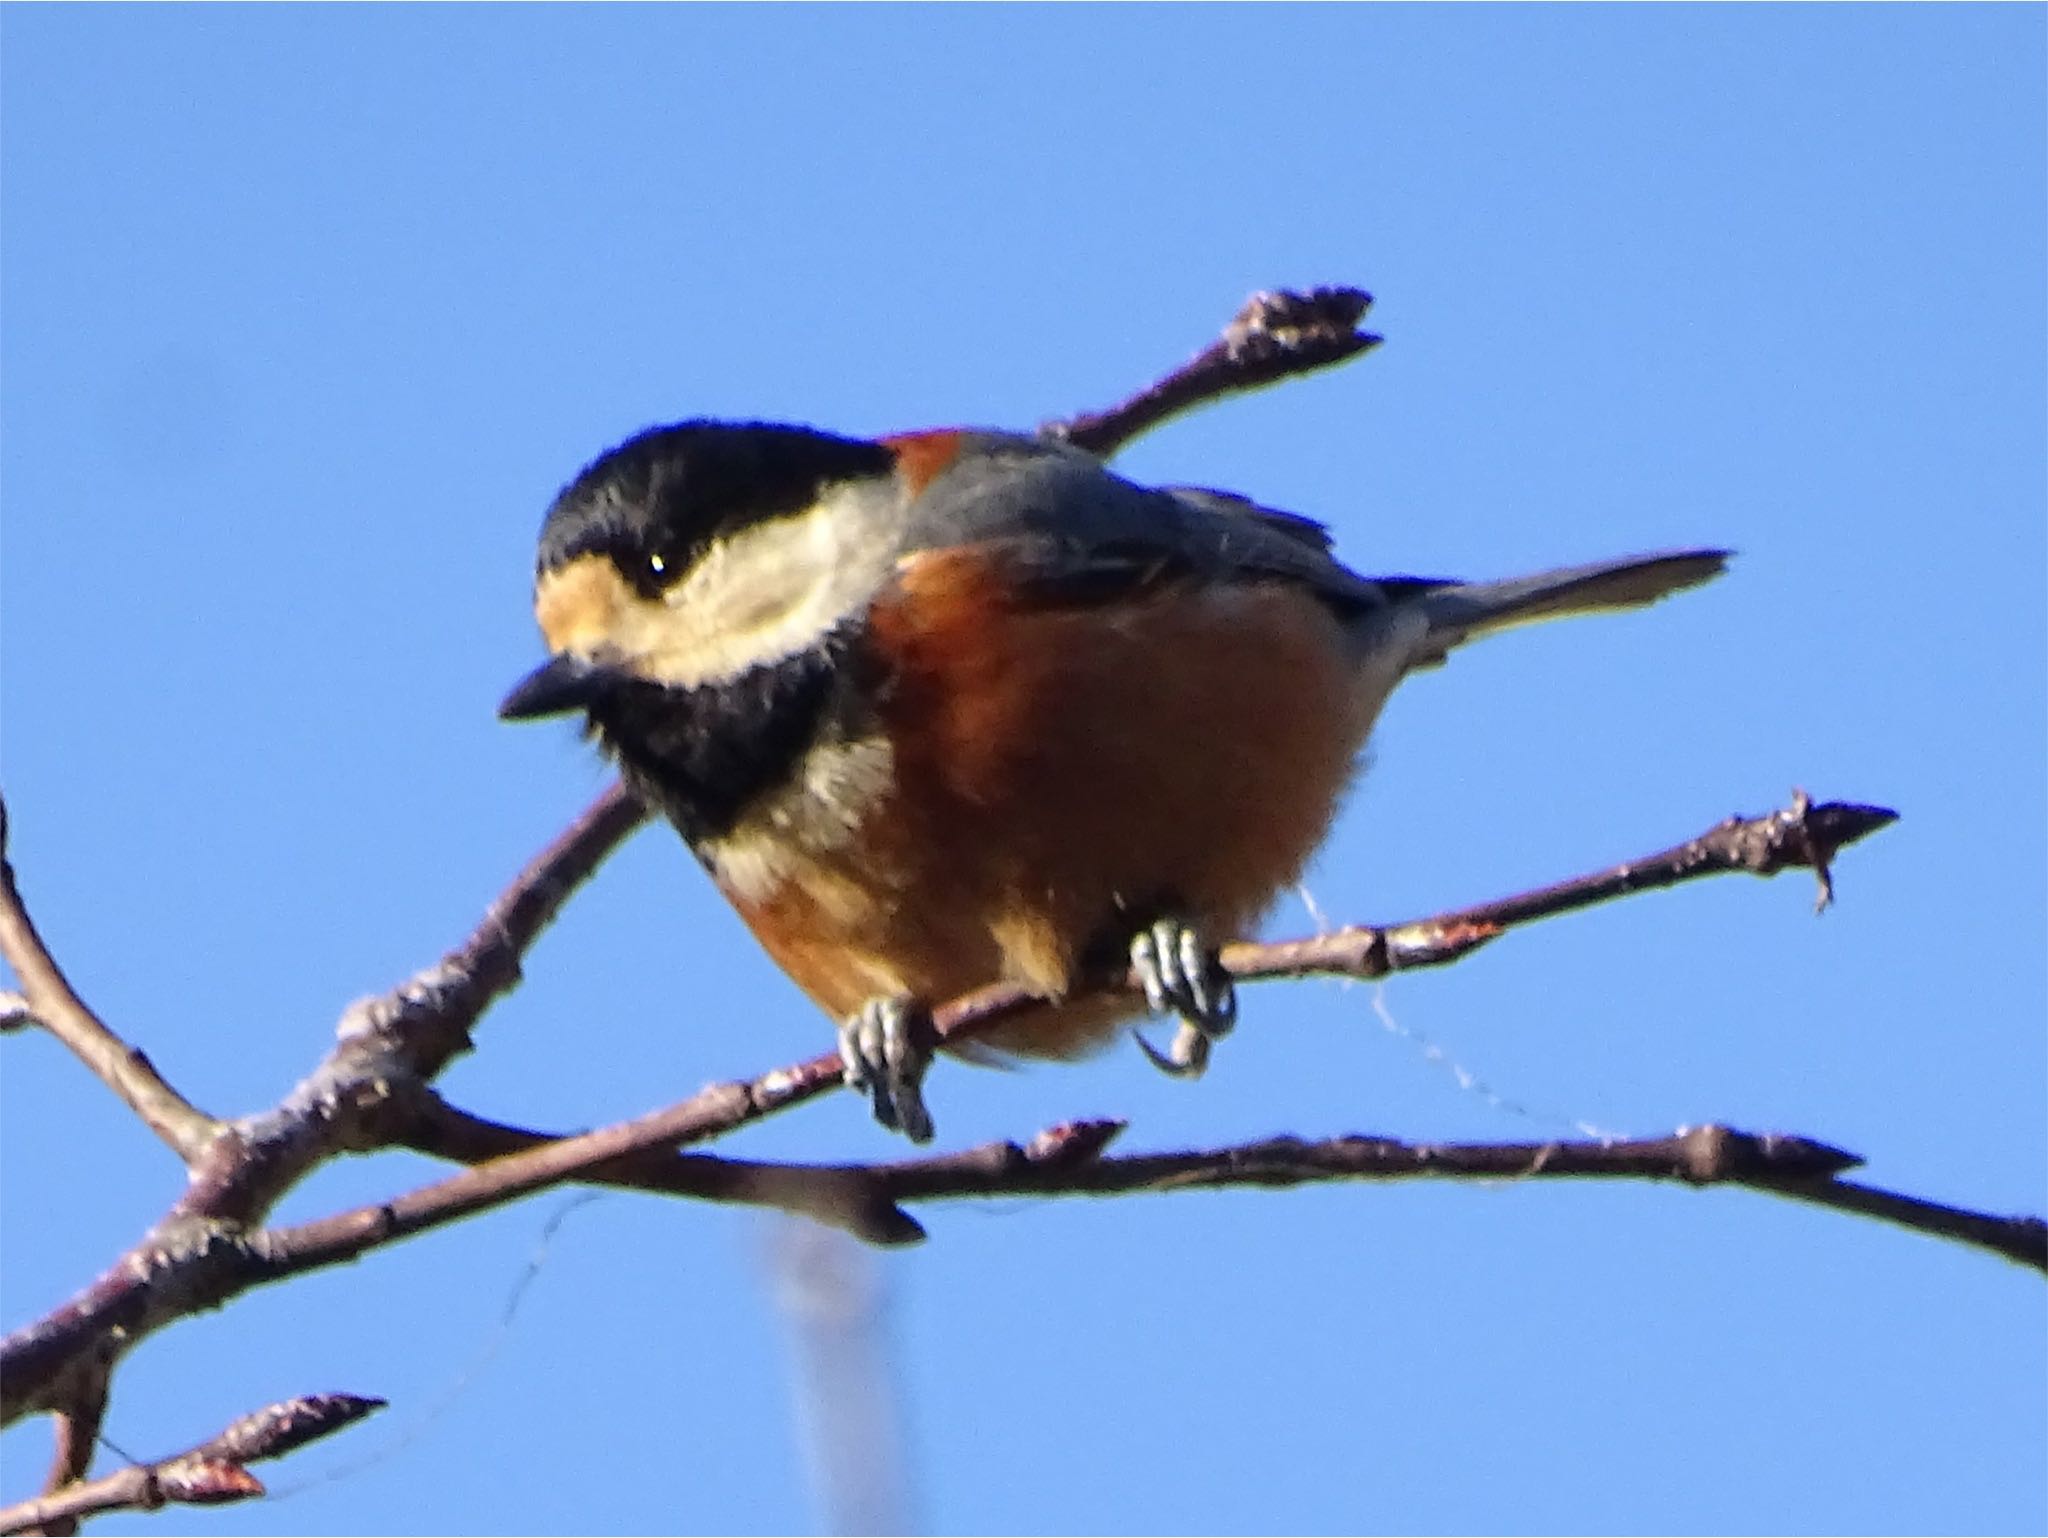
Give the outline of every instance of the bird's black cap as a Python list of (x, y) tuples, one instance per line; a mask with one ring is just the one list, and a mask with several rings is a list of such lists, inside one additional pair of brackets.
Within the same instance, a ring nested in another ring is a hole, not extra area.
[(598, 457), (563, 488), (548, 511), (541, 534), (537, 569), (545, 573), (588, 551), (611, 555), (628, 574), (646, 570), (646, 558), (660, 555), (674, 574), (718, 537), (757, 522), (803, 510), (831, 483), (890, 473), (895, 462), (890, 449), (875, 441), (842, 437), (799, 426), (698, 420), (645, 430)]

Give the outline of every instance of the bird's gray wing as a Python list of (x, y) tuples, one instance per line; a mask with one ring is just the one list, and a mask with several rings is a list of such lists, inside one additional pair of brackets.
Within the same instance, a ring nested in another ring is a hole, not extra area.
[(975, 438), (974, 449), (936, 477), (911, 510), (904, 552), (972, 545), (999, 559), (1019, 588), (1055, 602), (1106, 601), (1122, 591), (1170, 576), (1191, 576), (1212, 581), (1283, 580), (1298, 583), (1346, 611), (1369, 611), (1446, 584), (1430, 579), (1361, 577), (1332, 556), (1328, 531), (1314, 520), (1260, 506), (1240, 496), (1198, 488), (1147, 489), (1119, 477), (1080, 450), (1035, 439), (986, 433)]

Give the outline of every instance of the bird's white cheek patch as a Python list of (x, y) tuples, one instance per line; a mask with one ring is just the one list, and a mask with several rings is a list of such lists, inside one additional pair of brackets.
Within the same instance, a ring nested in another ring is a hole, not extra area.
[(550, 649), (608, 661), (647, 681), (688, 688), (725, 683), (808, 650), (868, 602), (891, 573), (902, 526), (892, 487), (862, 483), (837, 490), (803, 512), (746, 527), (713, 544), (661, 595), (649, 598), (626, 582), (610, 558), (600, 552), (580, 556), (539, 578), (535, 606)]
[(796, 515), (749, 527), (715, 544), (662, 599), (658, 634), (639, 652), (644, 675), (684, 688), (724, 682), (806, 651), (866, 605), (890, 572), (897, 530), (883, 503), (866, 490), (848, 490)]

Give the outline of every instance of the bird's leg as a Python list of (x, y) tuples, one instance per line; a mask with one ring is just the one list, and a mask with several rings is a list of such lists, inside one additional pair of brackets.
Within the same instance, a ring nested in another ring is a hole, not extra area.
[(1197, 1078), (1206, 1067), (1212, 1043), (1229, 1033), (1235, 1023), (1238, 1008), (1234, 986), (1196, 926), (1182, 917), (1169, 915), (1140, 930), (1129, 943), (1129, 958), (1153, 1013), (1177, 1013), (1181, 1023), (1167, 1051), (1162, 1053), (1140, 1034), (1136, 1039), (1154, 1066), (1175, 1077)]
[(935, 1130), (921, 1093), (921, 1084), (936, 1049), (928, 1008), (908, 994), (872, 998), (840, 1026), (838, 1044), (847, 1088), (870, 1095), (875, 1119), (885, 1128), (899, 1131), (916, 1143), (931, 1141)]

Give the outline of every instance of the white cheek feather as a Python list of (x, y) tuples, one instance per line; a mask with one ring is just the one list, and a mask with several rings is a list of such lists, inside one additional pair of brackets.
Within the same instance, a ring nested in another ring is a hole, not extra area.
[(844, 487), (805, 511), (743, 529), (711, 547), (646, 618), (640, 651), (643, 674), (686, 687), (724, 682), (806, 650), (867, 603), (891, 571), (901, 530), (893, 487)]

